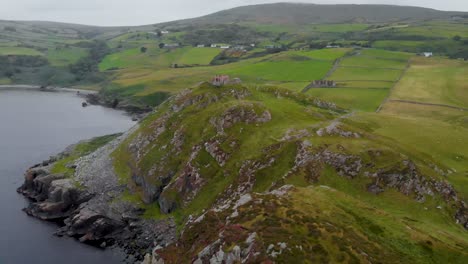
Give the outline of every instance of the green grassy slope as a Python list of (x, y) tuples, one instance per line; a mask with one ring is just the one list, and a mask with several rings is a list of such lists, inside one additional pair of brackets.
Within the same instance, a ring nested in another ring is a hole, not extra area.
[[(452, 200), (434, 190), (434, 194), (424, 194), (422, 201), (419, 184), (426, 181), (426, 188), (446, 181), (446, 173), (452, 164), (430, 153), (446, 154), (436, 146), (430, 149), (415, 148), (406, 141), (419, 145), (428, 140), (434, 141), (433, 134), (452, 133), (452, 139), (464, 139), (466, 133), (460, 131), (455, 134), (437, 126), (418, 140), (412, 137), (412, 125), (405, 120), (382, 113), (364, 113), (349, 115), (305, 95), (275, 88), (231, 86), (219, 88), (205, 84), (184, 92), (157, 108), (156, 112), (143, 121), (140, 129), (128, 138), (114, 154), (114, 164), (122, 182), (132, 190), (121, 199), (145, 204), (146, 217), (158, 219), (174, 216), (183, 230), (178, 245), (161, 250), (160, 255), (169, 263), (178, 263), (187, 261), (220, 238), (224, 243), (223, 250), (228, 253), (236, 245), (241, 247), (249, 234), (256, 232), (258, 237), (253, 262), (275, 259), (279, 262), (289, 263), (304, 258), (320, 261), (370, 261), (379, 259), (383, 263), (402, 261), (406, 263), (438, 263), (448, 258), (453, 263), (464, 263), (468, 257), (463, 249), (468, 245), (468, 238), (462, 226), (455, 223), (454, 215), (465, 192), (460, 181), (451, 181), (459, 198)], [(297, 188), (288, 195), (281, 197), (265, 193), (290, 183)], [(291, 250), (272, 257), (269, 245), (285, 242)], [(234, 207), (236, 196), (248, 193), (255, 198), (252, 203)], [(372, 184), (378, 184), (383, 191), (377, 195), (367, 191)], [(402, 175), (398, 183), (384, 180), (392, 175)], [(392, 132), (407, 131), (399, 140)], [(200, 221), (185, 223), (202, 215)], [(144, 175), (136, 181), (133, 175)], [(432, 230), (444, 230), (435, 234)], [(235, 231), (244, 230), (236, 235)]]

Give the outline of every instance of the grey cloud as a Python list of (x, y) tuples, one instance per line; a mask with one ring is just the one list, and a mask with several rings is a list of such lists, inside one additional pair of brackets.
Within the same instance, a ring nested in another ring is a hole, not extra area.
[(41, 20), (112, 26), (121, 25), (141, 25), (199, 16), (229, 8), (245, 5), (276, 2), (305, 2), (323, 4), (353, 3), (358, 4), (392, 4), (422, 6), (443, 10), (468, 11), (468, 0), (448, 0), (444, 1), (436, 0), (325, 0), (220, 0), (141, 0), (0, 0), (0, 19), (19, 20)]

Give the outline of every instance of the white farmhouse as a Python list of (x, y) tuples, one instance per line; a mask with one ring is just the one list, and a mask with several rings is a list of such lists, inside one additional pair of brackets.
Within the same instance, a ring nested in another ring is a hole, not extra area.
[(433, 55), (433, 53), (431, 52), (425, 52), (422, 54), (426, 57), (432, 57)]

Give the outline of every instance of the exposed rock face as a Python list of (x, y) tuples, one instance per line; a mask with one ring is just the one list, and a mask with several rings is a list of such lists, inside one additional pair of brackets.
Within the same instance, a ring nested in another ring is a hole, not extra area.
[(92, 196), (88, 193), (77, 188), (71, 179), (66, 179), (64, 175), (54, 174), (56, 175), (49, 175), (45, 169), (36, 168), (28, 171), (25, 177), (25, 184), (17, 190), (34, 201), (25, 211), (28, 214), (44, 220), (53, 220), (62, 219), (71, 215), (71, 214), (80, 204), (89, 200)]
[(224, 134), (224, 130), (229, 128), (238, 123), (242, 122), (248, 124), (261, 123), (265, 123), (271, 121), (271, 114), (268, 110), (264, 110), (260, 116), (256, 112), (255, 107), (261, 108), (261, 105), (256, 105), (249, 103), (244, 104), (232, 107), (226, 110), (222, 116), (218, 118), (212, 118), (210, 121), (212, 125), (216, 127), (218, 134)]
[(220, 146), (220, 142), (217, 140), (212, 140), (208, 142), (204, 143), (205, 149), (218, 163), (220, 167), (224, 167), (224, 166), (229, 158), (230, 155), (222, 150)]
[(359, 138), (361, 137), (358, 133), (350, 131), (346, 131), (341, 128), (341, 123), (337, 121), (331, 123), (331, 124), (324, 128), (320, 128), (316, 133), (318, 136), (333, 135), (338, 135), (342, 137), (349, 138)]
[(175, 225), (171, 219), (160, 221), (151, 220), (142, 218), (143, 211), (132, 203), (119, 199), (126, 188), (119, 183), (114, 171), (110, 153), (126, 138), (126, 134), (91, 154), (77, 160), (72, 166), (76, 169), (73, 178), (68, 178), (60, 174), (50, 174), (50, 168), (55, 164), (51, 161), (43, 162), (47, 166), (37, 165), (29, 170), (25, 175), (25, 183), (17, 190), (33, 201), (25, 210), (28, 214), (46, 220), (63, 221), (63, 226), (55, 233), (60, 236), (64, 235), (78, 238), (80, 242), (89, 243), (101, 247), (118, 246), (137, 259), (142, 258), (144, 254), (152, 249), (156, 243), (163, 245), (172, 243), (176, 239)]
[(345, 176), (351, 178), (356, 177), (361, 172), (362, 162), (360, 157), (341, 153), (335, 153), (326, 149), (325, 150), (313, 148), (310, 142), (304, 141), (299, 144), (294, 166), (288, 174), (290, 175), (297, 172), (299, 170), (307, 170), (311, 180), (314, 181), (318, 180), (319, 174), (324, 164), (332, 166), (341, 176)]
[(314, 149), (309, 141), (304, 141), (299, 144), (296, 158), (295, 165), (287, 175), (291, 175), (301, 170), (305, 170), (311, 181), (317, 181), (320, 176), (323, 163), (331, 166), (337, 171), (339, 175), (347, 177), (351, 179), (361, 174), (373, 179), (373, 183), (367, 185), (367, 191), (377, 195), (389, 188), (393, 188), (405, 195), (414, 196), (417, 201), (424, 202), (426, 195), (434, 196), (439, 195), (449, 204), (454, 203), (457, 209), (455, 219), (466, 228), (468, 224), (468, 208), (465, 203), (458, 198), (457, 194), (452, 185), (445, 181), (441, 181), (424, 176), (418, 171), (417, 167), (412, 161), (404, 160), (399, 165), (398, 163), (393, 167), (384, 169), (380, 169), (375, 172), (365, 171), (361, 157), (340, 153), (336, 153), (326, 150)]

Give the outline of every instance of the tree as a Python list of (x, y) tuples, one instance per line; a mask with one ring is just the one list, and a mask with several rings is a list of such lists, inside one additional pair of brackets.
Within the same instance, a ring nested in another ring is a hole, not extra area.
[(141, 53), (146, 53), (147, 49), (146, 47), (141, 47), (140, 49)]
[(458, 35), (455, 35), (453, 38), (454, 41), (460, 41), (461, 39), (462, 38)]
[(165, 44), (164, 43), (160, 43), (159, 45), (159, 49), (160, 47), (161, 49), (165, 47)]

